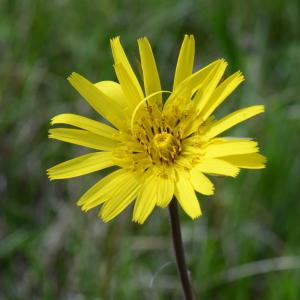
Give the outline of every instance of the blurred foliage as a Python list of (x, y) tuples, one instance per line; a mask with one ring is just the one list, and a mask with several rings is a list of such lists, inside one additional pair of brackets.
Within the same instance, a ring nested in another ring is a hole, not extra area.
[(49, 184), (44, 171), (54, 164), (79, 154), (79, 147), (47, 140), (47, 133), (50, 118), (56, 114), (70, 112), (92, 116), (92, 111), (68, 84), (65, 77), (74, 70), (95, 81), (114, 78), (109, 43), (109, 38), (120, 35), (132, 61), (136, 62), (138, 55), (135, 38), (147, 35), (153, 44), (165, 89), (170, 86), (180, 43), (185, 33), (194, 33), (197, 43), (197, 68), (219, 57), (229, 60), (229, 71), (242, 70), (248, 80), (218, 112), (221, 116), (228, 111), (248, 105), (263, 103), (267, 106), (265, 114), (232, 131), (232, 135), (256, 136), (263, 152), (268, 158), (268, 167), (262, 171), (242, 171), (237, 180), (216, 178), (216, 196), (200, 198), (205, 216), (194, 222), (182, 215), (183, 231), (188, 263), (198, 299), (300, 299), (300, 272), (299, 268), (300, 234), (299, 217), (300, 171), (299, 141), (300, 125), (300, 79), (300, 4), (299, 0), (240, 1), (236, 0), (210, 1), (169, 1), (55, 0), (51, 1), (33, 0), (0, 0), (0, 200), (0, 299), (181, 299), (180, 285), (176, 272), (170, 238), (167, 210), (157, 209), (143, 227), (130, 222), (131, 209), (113, 222), (104, 225), (96, 216), (96, 211), (85, 215), (75, 206), (75, 201), (85, 189), (93, 183), (100, 174)]

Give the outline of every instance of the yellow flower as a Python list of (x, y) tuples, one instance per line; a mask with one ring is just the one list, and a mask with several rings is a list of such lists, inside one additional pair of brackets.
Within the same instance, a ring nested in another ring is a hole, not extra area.
[(222, 81), (227, 64), (223, 59), (217, 60), (193, 74), (195, 44), (194, 37), (186, 35), (182, 44), (177, 63), (172, 92), (163, 91), (152, 50), (147, 37), (138, 40), (144, 89), (142, 88), (128, 60), (118, 37), (111, 40), (111, 45), (114, 61), (114, 67), (119, 83), (111, 81), (104, 81), (93, 84), (81, 75), (73, 73), (68, 79), (71, 84), (92, 107), (112, 125), (109, 125), (74, 114), (61, 114), (54, 117), (51, 124), (66, 124), (78, 128), (54, 128), (49, 131), (50, 138), (90, 148), (97, 151), (64, 162), (48, 169), (49, 179), (65, 179), (79, 176), (114, 166), (118, 168), (92, 186), (77, 202), (84, 212), (102, 204), (99, 215), (102, 220), (108, 221), (114, 218), (134, 201), (133, 221), (143, 223), (156, 206), (166, 208), (174, 195), (185, 212), (194, 220), (202, 214), (195, 191), (205, 195), (213, 195), (215, 186), (205, 174), (235, 177), (241, 168), (252, 169), (264, 168), (266, 159), (260, 153), (256, 142), (249, 138), (217, 137), (228, 129), (264, 111), (264, 105), (252, 106), (238, 110), (217, 121), (211, 116), (216, 109), (245, 78), (239, 71)]

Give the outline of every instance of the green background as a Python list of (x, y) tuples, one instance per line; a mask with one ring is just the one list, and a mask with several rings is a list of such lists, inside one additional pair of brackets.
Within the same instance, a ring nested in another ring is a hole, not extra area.
[(157, 209), (142, 227), (131, 222), (131, 208), (109, 224), (103, 224), (96, 216), (96, 210), (87, 214), (82, 213), (75, 203), (79, 196), (102, 175), (98, 173), (71, 180), (49, 182), (44, 171), (55, 164), (80, 154), (82, 150), (78, 147), (46, 139), (50, 118), (58, 113), (70, 112), (93, 117), (93, 112), (64, 79), (74, 70), (94, 81), (114, 79), (109, 42), (110, 37), (120, 35), (133, 65), (137, 66), (138, 53), (135, 39), (148, 35), (153, 45), (165, 90), (171, 85), (179, 46), (185, 33), (195, 34), (197, 48), (196, 67), (201, 67), (222, 56), (229, 61), (228, 74), (241, 69), (247, 80), (217, 113), (221, 116), (240, 107), (262, 103), (266, 105), (266, 113), (230, 131), (231, 135), (256, 137), (260, 144), (262, 153), (269, 157), (266, 170), (243, 170), (237, 179), (215, 178), (216, 195), (200, 199), (204, 216), (193, 222), (182, 213), (181, 218), (188, 265), (198, 299), (300, 299), (300, 155), (300, 102), (300, 4), (299, 0), (241, 1), (234, 0), (212, 1), (143, 1), (21, 0), (0, 0), (0, 268), (0, 299), (76, 299), (182, 299), (171, 244), (167, 210)]

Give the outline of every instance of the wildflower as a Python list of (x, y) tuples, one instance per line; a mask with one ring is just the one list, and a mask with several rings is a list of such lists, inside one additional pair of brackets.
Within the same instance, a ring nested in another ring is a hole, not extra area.
[(219, 59), (193, 74), (195, 44), (194, 37), (186, 35), (182, 44), (177, 63), (172, 92), (162, 91), (160, 80), (152, 50), (147, 37), (138, 40), (143, 82), (143, 89), (129, 62), (118, 37), (111, 40), (111, 45), (114, 61), (114, 67), (119, 83), (111, 81), (102, 81), (94, 84), (79, 74), (73, 73), (68, 79), (71, 84), (92, 107), (112, 125), (109, 125), (74, 114), (59, 114), (51, 120), (51, 125), (62, 124), (70, 125), (76, 128), (54, 128), (49, 131), (50, 138), (94, 149), (95, 151), (56, 165), (48, 170), (49, 179), (64, 179), (80, 176), (114, 166), (119, 167), (92, 186), (77, 202), (84, 212), (102, 204), (99, 214), (100, 218), (106, 222), (114, 218), (134, 201), (133, 221), (143, 223), (156, 206), (167, 207), (174, 195), (185, 212), (194, 220), (202, 214), (195, 191), (205, 195), (212, 195), (215, 187), (207, 175), (221, 175), (235, 177), (241, 168), (250, 169), (259, 169), (265, 167), (265, 157), (259, 154), (257, 142), (249, 138), (218, 137), (232, 127), (264, 111), (264, 105), (252, 106), (238, 110), (218, 120), (213, 117), (214, 112), (245, 78), (239, 71), (222, 81), (227, 64), (224, 59)]

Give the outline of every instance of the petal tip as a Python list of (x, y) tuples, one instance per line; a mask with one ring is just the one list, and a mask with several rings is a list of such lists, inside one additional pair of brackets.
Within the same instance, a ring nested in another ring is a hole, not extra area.
[(132, 223), (133, 222), (137, 224), (141, 225), (146, 221), (140, 218), (133, 217), (132, 219)]
[(68, 81), (75, 79), (79, 74), (75, 73), (77, 72), (72, 72), (67, 78)]
[(192, 220), (195, 220), (202, 216), (202, 212), (199, 213), (194, 215), (192, 215), (190, 216)]

